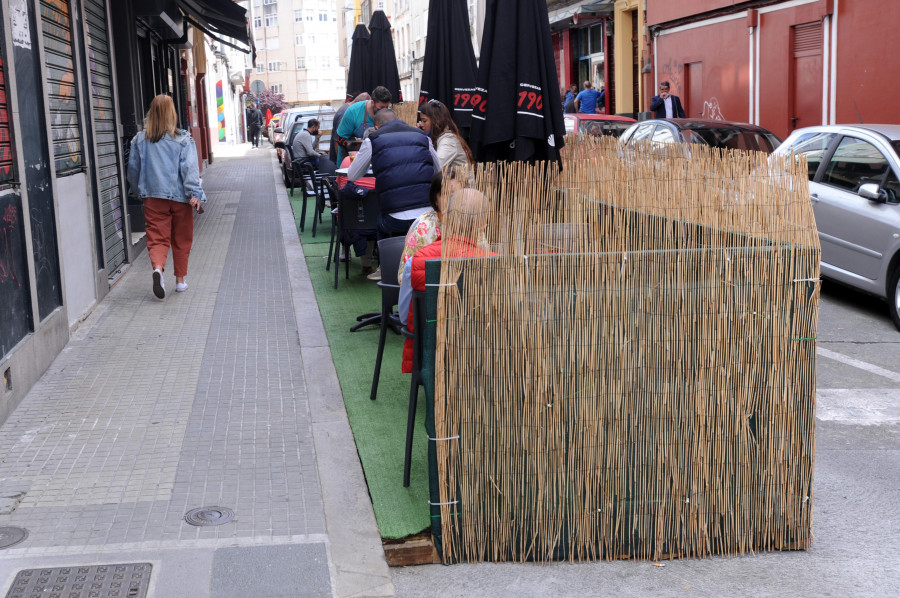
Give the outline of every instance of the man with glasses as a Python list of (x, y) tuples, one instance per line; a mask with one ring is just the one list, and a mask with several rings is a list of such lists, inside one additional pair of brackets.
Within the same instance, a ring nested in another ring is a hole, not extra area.
[(685, 118), (686, 115), (678, 96), (670, 94), (670, 85), (668, 81), (663, 81), (659, 86), (659, 95), (653, 96), (650, 106), (650, 110), (654, 112), (654, 118), (660, 119), (667, 118)]

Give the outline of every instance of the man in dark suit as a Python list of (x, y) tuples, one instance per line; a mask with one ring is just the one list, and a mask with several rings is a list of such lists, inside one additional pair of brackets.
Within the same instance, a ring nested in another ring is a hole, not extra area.
[(650, 106), (650, 110), (654, 112), (654, 118), (660, 119), (665, 118), (685, 118), (686, 114), (678, 97), (669, 93), (670, 89), (670, 85), (668, 81), (663, 81), (659, 86), (659, 95), (653, 96)]

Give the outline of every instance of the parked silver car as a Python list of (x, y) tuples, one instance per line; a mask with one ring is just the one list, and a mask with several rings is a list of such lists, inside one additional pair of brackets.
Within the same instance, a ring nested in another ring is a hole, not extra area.
[(802, 128), (794, 131), (776, 150), (774, 154), (805, 154), (809, 167), (810, 193), (822, 250), (822, 276), (888, 300), (893, 323), (900, 329), (900, 181), (900, 125), (832, 125)]

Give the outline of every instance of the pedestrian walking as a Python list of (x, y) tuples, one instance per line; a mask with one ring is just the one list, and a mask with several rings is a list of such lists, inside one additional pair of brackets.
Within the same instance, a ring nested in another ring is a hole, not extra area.
[(197, 151), (194, 142), (187, 132), (176, 128), (177, 116), (172, 98), (166, 95), (158, 95), (153, 99), (145, 120), (144, 129), (132, 139), (127, 176), (131, 191), (143, 200), (148, 251), (152, 266), (153, 293), (161, 300), (166, 296), (163, 274), (170, 246), (172, 250), (177, 292), (187, 291), (188, 285), (185, 280), (188, 270), (188, 261), (193, 239), (193, 212), (203, 213), (202, 204), (208, 201), (200, 185)]
[(247, 111), (248, 134), (253, 148), (258, 148), (260, 132), (263, 125), (263, 116), (260, 110), (255, 105), (250, 107)]

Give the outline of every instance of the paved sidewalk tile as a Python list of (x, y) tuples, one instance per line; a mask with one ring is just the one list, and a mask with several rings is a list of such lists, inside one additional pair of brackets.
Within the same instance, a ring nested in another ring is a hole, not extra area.
[[(204, 174), (204, 185), (210, 200), (196, 222), (187, 293), (176, 293), (170, 258), (164, 278), (169, 295), (163, 302), (152, 296), (149, 260), (145, 251), (79, 328), (67, 346), (0, 429), (0, 526), (20, 526), (30, 530), (26, 542), (0, 552), (0, 584), (6, 576), (3, 561), (92, 550), (205, 547), (229, 546), (302, 544), (306, 548), (277, 552), (293, 559), (312, 553), (322, 594), (330, 591), (326, 522), (294, 303), (279, 211), (271, 151), (217, 160)], [(182, 520), (188, 509), (217, 505), (234, 509), (235, 521), (218, 527), (192, 527)]]

